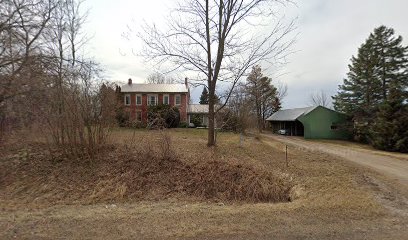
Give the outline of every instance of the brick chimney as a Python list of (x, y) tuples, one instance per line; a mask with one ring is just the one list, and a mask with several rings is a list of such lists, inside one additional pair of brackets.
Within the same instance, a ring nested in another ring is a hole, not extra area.
[(130, 77), (128, 80), (128, 84), (131, 85), (132, 83), (132, 79)]

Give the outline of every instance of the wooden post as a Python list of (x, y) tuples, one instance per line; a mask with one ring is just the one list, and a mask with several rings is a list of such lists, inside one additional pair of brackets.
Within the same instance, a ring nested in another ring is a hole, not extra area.
[(286, 167), (288, 167), (288, 146), (286, 145), (285, 157), (286, 159)]

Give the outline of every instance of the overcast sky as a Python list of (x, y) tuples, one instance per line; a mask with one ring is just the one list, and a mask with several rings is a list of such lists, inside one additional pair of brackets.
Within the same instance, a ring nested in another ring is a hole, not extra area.
[[(283, 108), (291, 108), (308, 106), (310, 93), (323, 90), (329, 95), (336, 94), (337, 85), (341, 84), (348, 70), (347, 66), (352, 55), (356, 54), (358, 48), (365, 40), (375, 27), (382, 25), (394, 28), (397, 34), (404, 38), (404, 44), (408, 46), (408, 0), (343, 0), (339, 1), (319, 0), (297, 0), (297, 5), (289, 8), (285, 14), (289, 18), (297, 17), (298, 35), (296, 43), (293, 47), (294, 53), (289, 57), (288, 62), (275, 77), (274, 81), (278, 80), (288, 84), (288, 94), (284, 101)], [(112, 81), (125, 83), (129, 77), (135, 82), (143, 82), (149, 74), (153, 72), (153, 68), (138, 57), (132, 54), (132, 50), (136, 51), (140, 44), (133, 39), (129, 40), (122, 37), (122, 33), (127, 31), (127, 25), (136, 31), (144, 21), (162, 24), (167, 13), (174, 1), (168, 0), (133, 1), (129, 0), (87, 0), (86, 5), (90, 10), (88, 20), (85, 31), (91, 38), (87, 52), (98, 60), (105, 69), (105, 79)], [(193, 101), (197, 102), (202, 89), (195, 89), (193, 93)]]

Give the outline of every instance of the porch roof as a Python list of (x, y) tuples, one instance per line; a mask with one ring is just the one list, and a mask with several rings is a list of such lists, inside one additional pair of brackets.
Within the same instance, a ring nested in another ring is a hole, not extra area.
[(209, 108), (208, 104), (189, 104), (188, 107), (187, 112), (193, 114), (208, 114), (209, 110)]

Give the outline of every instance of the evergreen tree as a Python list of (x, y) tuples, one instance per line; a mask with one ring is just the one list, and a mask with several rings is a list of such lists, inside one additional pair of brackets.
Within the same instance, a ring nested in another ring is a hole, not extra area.
[(260, 66), (253, 66), (252, 70), (247, 79), (247, 82), (245, 88), (247, 93), (249, 97), (249, 101), (252, 103), (255, 114), (256, 112), (258, 129), (260, 132), (264, 127), (264, 120), (272, 114), (276, 106), (276, 97), (277, 89), (273, 86), (271, 82), (271, 78), (262, 75), (262, 71)]
[(204, 86), (202, 93), (200, 97), (200, 99), (199, 103), (202, 104), (208, 104), (208, 91), (206, 87)]
[(355, 137), (360, 140), (365, 141), (369, 139), (369, 130), (378, 110), (379, 105), (385, 102), (390, 91), (391, 84), (396, 88), (401, 90), (402, 95), (406, 97), (408, 84), (407, 72), (408, 62), (408, 48), (402, 45), (402, 36), (395, 37), (393, 29), (382, 26), (377, 28), (370, 35), (366, 42), (362, 44), (358, 51), (357, 57), (352, 57), (347, 76), (342, 85), (339, 85), (339, 90), (336, 96), (333, 97), (334, 103), (334, 108), (338, 111), (348, 114), (354, 120), (355, 126)]
[(402, 44), (403, 40), (401, 36), (396, 37), (393, 29), (381, 26), (375, 29), (373, 34), (369, 35), (373, 40), (373, 46), (375, 54), (378, 56), (378, 61), (375, 67), (375, 71), (376, 75), (380, 76), (382, 91), (382, 100), (386, 100), (392, 86), (398, 90), (405, 90), (401, 93), (406, 96), (406, 89), (408, 86), (408, 47), (404, 47)]
[(272, 104), (272, 112), (274, 113), (278, 111), (282, 108), (281, 103), (281, 102), (280, 98), (276, 96)]
[(408, 106), (404, 98), (403, 93), (404, 92), (397, 88), (392, 88), (388, 93), (388, 99), (380, 107), (373, 125), (370, 130), (370, 141), (375, 148), (390, 151), (408, 152)]

